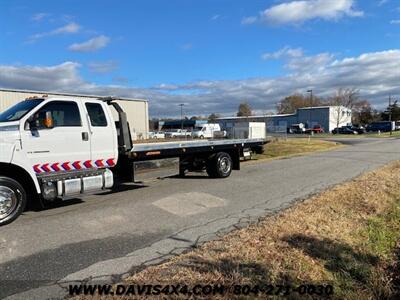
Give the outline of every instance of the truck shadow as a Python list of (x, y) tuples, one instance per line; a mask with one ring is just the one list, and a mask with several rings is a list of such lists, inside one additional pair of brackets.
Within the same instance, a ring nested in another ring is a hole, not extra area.
[[(82, 198), (77, 195), (76, 197), (72, 197), (64, 200), (58, 199), (54, 201), (46, 203), (42, 201), (35, 201), (34, 203), (30, 203), (24, 211), (32, 211), (36, 212), (59, 208), (69, 206), (81, 204), (86, 202), (82, 196)], [(136, 184), (130, 183), (116, 183), (112, 189), (93, 193), (85, 194), (85, 197), (92, 195), (101, 196), (105, 196), (143, 188), (147, 187), (147, 185), (135, 183)]]
[(189, 172), (191, 173), (186, 173), (185, 176), (182, 176), (178, 174), (174, 175), (167, 176), (163, 178), (159, 178), (161, 179), (165, 179), (169, 178), (174, 179), (185, 179), (189, 180), (200, 179), (210, 179), (210, 177), (206, 174), (208, 173), (202, 172)]
[(136, 182), (138, 183), (116, 183), (112, 189), (102, 192), (98, 192), (93, 195), (107, 195), (119, 193), (123, 192), (130, 191), (143, 188), (148, 187), (148, 186), (142, 183)]
[(60, 200), (58, 199), (54, 201), (47, 203), (43, 203), (42, 201), (38, 201), (29, 205), (28, 206), (25, 210), (25, 212), (28, 211), (32, 211), (37, 212), (64, 207), (84, 203), (83, 199), (77, 198), (73, 198), (65, 200)]

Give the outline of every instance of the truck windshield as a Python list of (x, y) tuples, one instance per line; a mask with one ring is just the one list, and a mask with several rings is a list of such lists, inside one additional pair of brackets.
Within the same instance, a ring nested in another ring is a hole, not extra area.
[(31, 100), (27, 100), (20, 102), (1, 113), (0, 114), (0, 122), (6, 122), (15, 121), (19, 120), (24, 116), (30, 111), (42, 102), (45, 101), (42, 99), (35, 99)]

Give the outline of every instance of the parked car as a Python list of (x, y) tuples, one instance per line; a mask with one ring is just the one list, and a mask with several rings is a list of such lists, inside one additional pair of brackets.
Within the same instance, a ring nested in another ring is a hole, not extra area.
[(343, 127), (336, 128), (333, 130), (332, 131), (333, 134), (358, 134), (358, 132), (357, 131), (352, 129), (347, 126), (343, 126)]
[(320, 125), (317, 125), (313, 126), (313, 128), (309, 128), (305, 130), (307, 131), (304, 132), (309, 133), (324, 133), (324, 130), (322, 126)]
[(300, 124), (292, 124), (288, 129), (288, 133), (293, 134), (300, 134), (305, 133), (306, 130), (303, 123), (298, 123)]
[(165, 133), (161, 131), (158, 131), (154, 132), (149, 132), (149, 138), (152, 139), (164, 139), (165, 137)]
[(165, 132), (165, 137), (168, 138), (174, 138), (185, 137), (189, 137), (191, 136), (191, 132), (185, 129), (178, 129), (176, 130)]
[(365, 127), (364, 127), (360, 125), (352, 125), (350, 126), (345, 126), (343, 127), (348, 127), (350, 130), (357, 131), (358, 134), (362, 134), (366, 133), (366, 131)]

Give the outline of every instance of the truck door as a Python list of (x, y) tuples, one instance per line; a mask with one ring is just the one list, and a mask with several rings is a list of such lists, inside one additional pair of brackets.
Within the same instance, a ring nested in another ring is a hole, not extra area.
[(95, 167), (113, 167), (117, 160), (117, 139), (115, 129), (115, 125), (111, 116), (110, 115), (110, 110), (108, 110), (105, 103), (86, 101), (84, 104), (88, 115), (89, 123), (91, 158)]
[[(22, 143), (23, 149), (26, 153), (36, 174), (43, 174), (64, 171), (69, 171), (85, 169), (85, 162), (90, 160), (90, 145), (88, 129), (88, 125), (79, 102), (75, 101), (55, 100), (47, 103), (34, 114), (38, 119), (36, 130), (25, 130), (22, 136)], [(53, 120), (53, 128), (46, 128), (43, 124), (45, 123), (45, 119), (50, 113)]]

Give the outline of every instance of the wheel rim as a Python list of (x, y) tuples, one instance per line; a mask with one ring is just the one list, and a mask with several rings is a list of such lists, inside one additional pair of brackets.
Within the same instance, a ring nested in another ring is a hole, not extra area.
[(0, 186), (0, 220), (5, 218), (11, 214), (15, 209), (17, 207), (18, 199), (16, 192), (8, 187), (4, 186)]
[(230, 170), (231, 165), (230, 161), (227, 157), (223, 157), (222, 159), (221, 157), (220, 164), (220, 170), (224, 173), (228, 173)]

